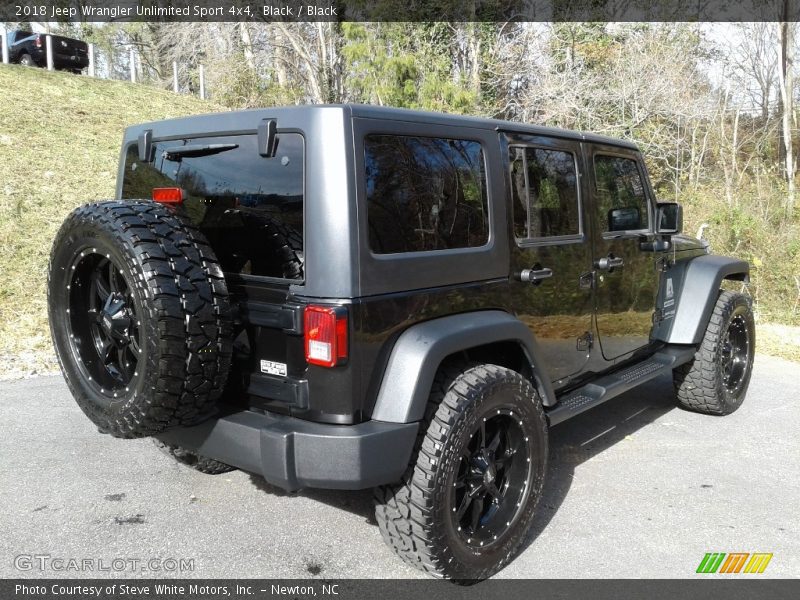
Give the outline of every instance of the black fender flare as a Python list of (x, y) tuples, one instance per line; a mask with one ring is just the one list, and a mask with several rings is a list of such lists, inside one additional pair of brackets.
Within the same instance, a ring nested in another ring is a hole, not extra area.
[(745, 261), (731, 257), (712, 255), (704, 255), (677, 263), (664, 274), (659, 295), (659, 303), (662, 319), (654, 329), (653, 338), (672, 344), (688, 344), (695, 345), (701, 342), (710, 317), (718, 297), (721, 284), (724, 279), (749, 281), (749, 264)]
[(417, 324), (409, 328), (400, 335), (391, 352), (381, 383), (372, 415), (373, 420), (397, 423), (408, 423), (421, 420), (424, 416), (426, 404), (439, 366), (447, 356), (491, 343), (512, 341), (520, 345), (526, 356), (536, 380), (534, 384), (542, 397), (543, 405), (550, 406), (556, 403), (555, 394), (549, 377), (543, 370), (540, 350), (529, 328), (511, 314), (498, 310), (486, 310), (447, 316)]

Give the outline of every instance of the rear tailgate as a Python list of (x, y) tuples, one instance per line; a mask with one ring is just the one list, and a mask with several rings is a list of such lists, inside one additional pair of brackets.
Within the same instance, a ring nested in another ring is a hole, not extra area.
[(88, 65), (88, 44), (82, 41), (56, 35), (52, 36), (53, 59), (56, 67), (62, 67), (83, 68)]
[(152, 161), (141, 161), (137, 144), (131, 145), (126, 153), (121, 199), (151, 198), (155, 189), (179, 190), (182, 200), (179, 210), (200, 229), (208, 240), (224, 272), (237, 314), (235, 353), (239, 384), (253, 405), (284, 413), (303, 414), (309, 410), (305, 358), (302, 333), (302, 304), (292, 300), (290, 286), (304, 281), (303, 226), (304, 196), (304, 143), (300, 133), (278, 133), (276, 156), (269, 157), (260, 155), (257, 134), (234, 134), (160, 140), (158, 129), (153, 129)]

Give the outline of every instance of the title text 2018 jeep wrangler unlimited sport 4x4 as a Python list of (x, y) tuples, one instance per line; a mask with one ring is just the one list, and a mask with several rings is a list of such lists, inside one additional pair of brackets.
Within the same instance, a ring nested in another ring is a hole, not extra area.
[(679, 403), (693, 410), (722, 416), (739, 408), (748, 386), (754, 353), (754, 321), (747, 296), (720, 290), (724, 279), (748, 280), (746, 262), (708, 254), (702, 242), (682, 235), (679, 205), (656, 202), (640, 153), (632, 143), (597, 136), (484, 119), (349, 105), (253, 110), (179, 119), (130, 127), (124, 136), (116, 199), (82, 206), (69, 216), (55, 239), (49, 274), (50, 324), (63, 373), (79, 405), (101, 430), (120, 437), (154, 436), (178, 458), (210, 473), (240, 467), (288, 490), (310, 487), (353, 489), (376, 487), (376, 518), (384, 538), (405, 561), (430, 573), (456, 578), (486, 578), (509, 561), (522, 542), (542, 490), (548, 455), (548, 428), (663, 373), (672, 372)]

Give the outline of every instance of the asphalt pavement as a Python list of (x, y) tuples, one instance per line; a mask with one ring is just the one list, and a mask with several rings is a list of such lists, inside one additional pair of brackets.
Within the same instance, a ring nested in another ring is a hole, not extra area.
[[(0, 383), (0, 577), (162, 577), (237, 578), (241, 577), (402, 578), (423, 576), (398, 560), (384, 544), (372, 517), (371, 493), (312, 490), (289, 495), (244, 472), (207, 476), (174, 462), (147, 440), (120, 440), (99, 434), (75, 404), (61, 378), (52, 376)], [(706, 552), (768, 552), (774, 555), (764, 574), (737, 577), (798, 577), (800, 566), (800, 364), (757, 355), (750, 391), (742, 409), (723, 419), (691, 413), (674, 406), (670, 378), (662, 378), (551, 429), (551, 464), (543, 498), (526, 547), (499, 577), (570, 578), (665, 578), (710, 577), (694, 573)]]

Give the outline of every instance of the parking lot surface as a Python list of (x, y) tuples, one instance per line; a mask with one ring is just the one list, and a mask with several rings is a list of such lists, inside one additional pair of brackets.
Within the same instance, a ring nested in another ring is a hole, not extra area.
[[(403, 578), (424, 576), (405, 565), (384, 545), (373, 519), (370, 492), (310, 490), (290, 495), (245, 472), (208, 476), (176, 463), (147, 440), (120, 440), (99, 434), (73, 401), (61, 377), (0, 382), (0, 562), (0, 577), (102, 577), (106, 576), (231, 578), (242, 577)], [(800, 364), (758, 355), (747, 400), (739, 411), (724, 419), (696, 414), (675, 407), (670, 378), (662, 378), (551, 429), (551, 468), (527, 547), (498, 577), (567, 578), (696, 578), (695, 570), (706, 552), (768, 552), (774, 555), (764, 574), (738, 577), (797, 577), (800, 571)], [(93, 560), (94, 571), (57, 571), (52, 567), (55, 559)]]

